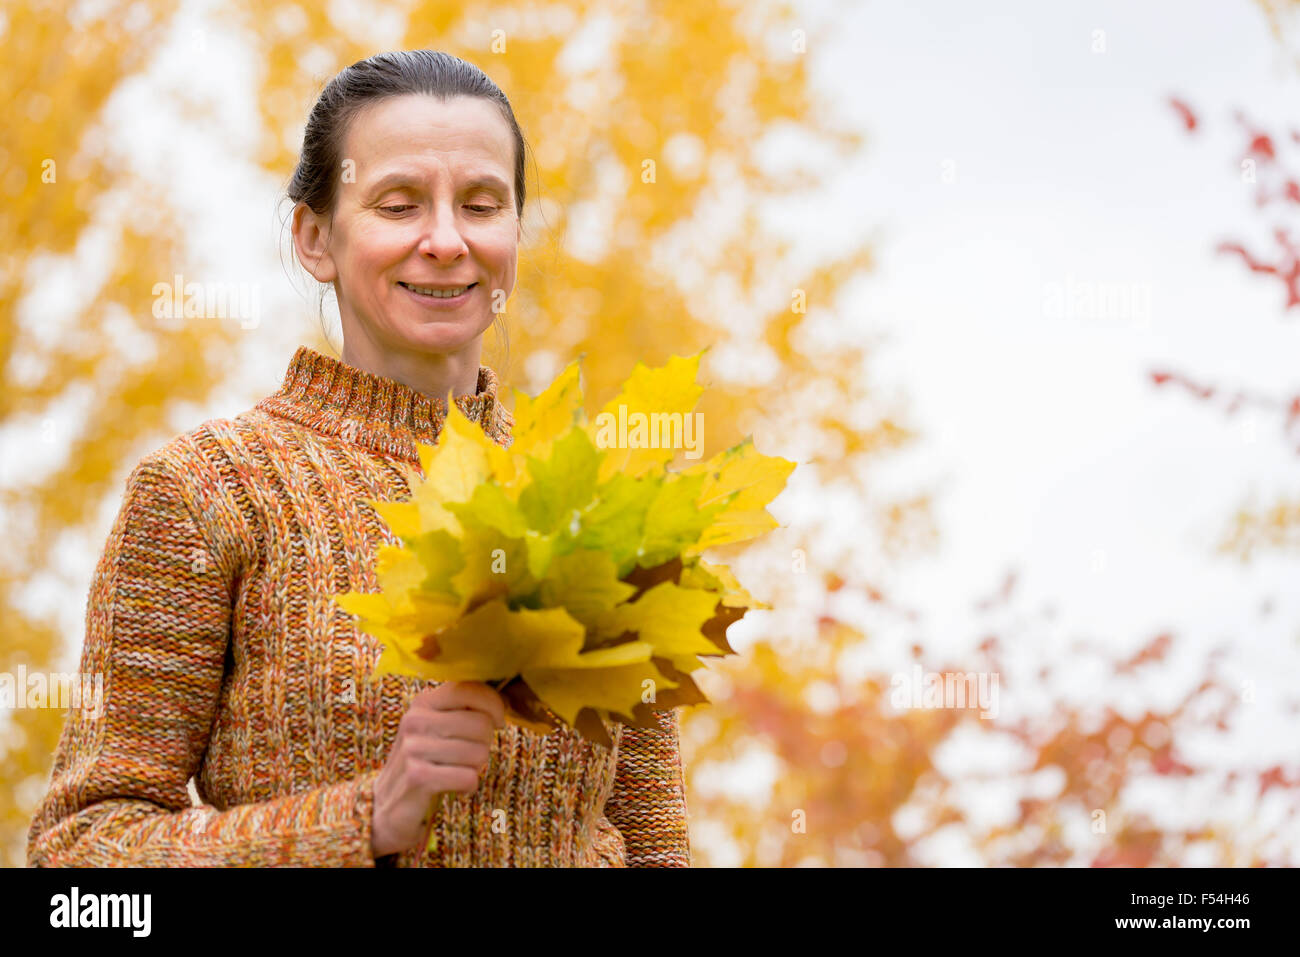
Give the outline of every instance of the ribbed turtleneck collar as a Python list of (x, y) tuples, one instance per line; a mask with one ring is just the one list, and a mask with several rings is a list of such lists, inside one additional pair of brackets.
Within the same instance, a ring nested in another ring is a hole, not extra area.
[[(336, 435), (365, 448), (419, 464), (416, 443), (435, 444), (446, 416), (446, 397), (432, 398), (396, 380), (367, 372), (301, 345), (292, 358), (280, 390), (258, 402), (256, 408), (311, 427), (327, 435)], [(482, 426), (486, 434), (501, 445), (509, 445), (513, 418), (498, 398), (498, 376), (488, 366), (480, 366), (477, 391), (474, 395), (455, 396), (453, 400), (466, 417)]]

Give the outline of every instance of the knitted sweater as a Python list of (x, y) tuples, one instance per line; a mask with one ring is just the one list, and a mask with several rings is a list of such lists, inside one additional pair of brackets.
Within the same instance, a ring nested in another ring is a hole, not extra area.
[[(411, 493), (398, 463), (420, 466), (416, 442), (434, 443), (446, 415), (446, 402), (304, 347), (295, 351), (280, 389), (233, 419), (212, 419), (143, 457), (127, 478), (124, 498), (90, 587), (80, 671), (103, 677), (102, 713), (70, 709), (54, 759), (51, 782), (29, 828), (28, 863), (39, 866), (691, 866), (676, 709), (659, 713), (659, 729), (636, 729), (605, 722), (616, 747), (608, 750), (565, 728), (545, 735), (511, 724), (496, 731), (488, 768), (473, 794), (445, 793), (432, 822), (441, 837), (432, 856), (422, 846), (375, 860), (370, 849), (374, 785), (413, 694), (437, 682), (394, 676), (368, 677), (383, 648), (331, 600), (335, 593), (379, 590), (372, 563), (377, 546), (399, 542), (364, 499), (396, 500)], [(496, 373), (481, 365), (477, 393), (453, 400), (497, 442), (508, 447), (513, 419), (498, 399)], [(192, 777), (202, 805), (193, 807), (186, 785)]]

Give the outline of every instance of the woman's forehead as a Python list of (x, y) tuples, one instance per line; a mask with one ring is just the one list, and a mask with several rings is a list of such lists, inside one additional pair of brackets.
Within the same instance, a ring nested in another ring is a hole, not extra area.
[(384, 99), (359, 112), (350, 125), (347, 137), (348, 146), (359, 155), (366, 152), (389, 153), (401, 148), (414, 152), (464, 152), (476, 150), (491, 154), (505, 150), (508, 156), (513, 144), (511, 132), (499, 109), (485, 99), (473, 97), (455, 97), (444, 100), (424, 95), (404, 95)]

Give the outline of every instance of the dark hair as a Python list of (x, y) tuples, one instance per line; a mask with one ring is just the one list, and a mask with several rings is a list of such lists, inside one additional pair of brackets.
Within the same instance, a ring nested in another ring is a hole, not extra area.
[[(327, 82), (311, 110), (305, 127), (300, 157), (285, 194), (296, 205), (303, 202), (318, 215), (332, 215), (337, 201), (342, 146), (350, 123), (362, 109), (385, 98), (409, 94), (428, 94), (443, 100), (456, 96), (481, 97), (497, 104), (512, 133), (514, 144), (514, 185), (516, 212), (522, 218), (526, 195), (525, 176), (526, 143), (508, 99), (498, 85), (478, 67), (454, 55), (441, 51), (423, 49), (382, 52), (346, 67)], [(503, 323), (500, 329), (508, 357), (508, 341)], [(322, 288), (320, 306), (322, 310), (325, 292)]]

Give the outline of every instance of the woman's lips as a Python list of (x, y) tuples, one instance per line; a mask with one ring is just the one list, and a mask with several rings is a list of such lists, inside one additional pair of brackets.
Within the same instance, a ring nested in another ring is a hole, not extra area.
[(399, 281), (398, 285), (412, 298), (422, 305), (435, 307), (444, 306), (450, 307), (458, 305), (466, 301), (477, 286), (477, 282), (469, 284), (465, 291), (454, 297), (435, 297), (416, 292)]

